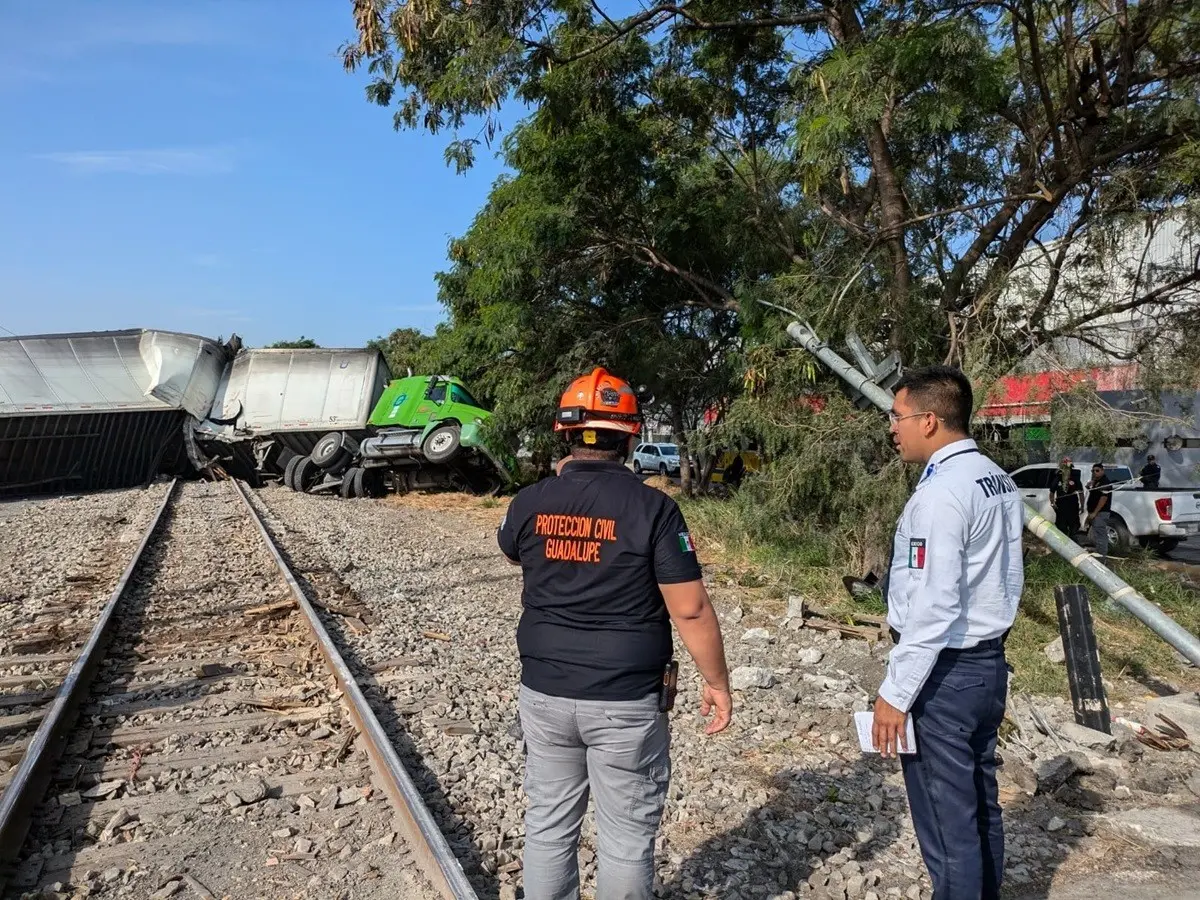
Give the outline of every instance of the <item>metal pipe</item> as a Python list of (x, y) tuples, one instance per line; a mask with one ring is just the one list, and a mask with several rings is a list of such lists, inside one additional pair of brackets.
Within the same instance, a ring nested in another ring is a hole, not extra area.
[[(1023, 504), (1025, 527), (1117, 603), (1126, 609), (1196, 666), (1200, 666), (1200, 638), (1185, 629), (1078, 544), (1073, 541), (1027, 504)], [(895, 395), (878, 385), (821, 341), (810, 326), (793, 321), (787, 328), (788, 335), (823, 362), (831, 370), (883, 411), (889, 411)]]

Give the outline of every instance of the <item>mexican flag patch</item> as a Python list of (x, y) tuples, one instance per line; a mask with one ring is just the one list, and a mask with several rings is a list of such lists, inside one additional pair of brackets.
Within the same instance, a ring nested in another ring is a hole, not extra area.
[(910, 540), (908, 568), (913, 569), (924, 569), (926, 557), (926, 540), (914, 538)]
[(688, 532), (678, 533), (680, 549), (681, 553), (695, 553), (695, 546)]

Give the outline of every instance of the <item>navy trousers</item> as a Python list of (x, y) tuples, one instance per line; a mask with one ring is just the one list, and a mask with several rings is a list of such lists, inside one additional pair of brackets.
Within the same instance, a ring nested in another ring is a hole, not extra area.
[(999, 727), (1003, 718), (1007, 689), (1007, 670), (1002, 643), (998, 640), (967, 650), (942, 652), (912, 708), (917, 753), (900, 755), (915, 831), (934, 886), (934, 900), (997, 900), (1003, 875), (1004, 838), (996, 777), (996, 750)]

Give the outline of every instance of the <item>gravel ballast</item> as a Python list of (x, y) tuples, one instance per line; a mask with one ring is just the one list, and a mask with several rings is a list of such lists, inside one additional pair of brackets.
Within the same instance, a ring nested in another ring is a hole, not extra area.
[[(658, 847), (658, 891), (661, 896), (707, 898), (928, 898), (932, 891), (912, 830), (898, 764), (860, 753), (852, 726), (852, 712), (869, 708), (890, 647), (813, 631), (787, 616), (788, 602), (745, 607), (737, 587), (705, 571), (723, 626), (731, 671), (740, 669), (733, 726), (715, 738), (706, 737), (697, 711), (699, 678), (679, 642), (680, 692), (673, 718), (673, 778)], [(481, 896), (515, 897), (523, 837), (523, 762), (518, 741), (509, 732), (515, 720), (519, 665), (514, 636), (520, 612), (520, 571), (502, 558), (493, 538), (501, 510), (467, 512), (415, 508), (385, 500), (340, 500), (267, 487), (256, 495), (276, 536), (298, 565), (325, 572), (370, 613), (366, 628), (335, 614), (327, 617), (364, 685)], [(1018, 891), (1071, 872), (1093, 870), (1132, 852), (1146, 868), (1146, 849), (1115, 833), (1097, 814), (1058, 792), (1039, 792), (1022, 790), (1011, 776), (1002, 781), (1008, 836), (1007, 883)], [(1025, 772), (1061, 752), (1063, 738), (1031, 734), (1022, 739), (1028, 751), (1006, 748), (1010, 771)], [(1107, 798), (1105, 809), (1163, 799), (1151, 790), (1141, 792), (1116, 750), (1107, 761), (1125, 790)], [(586, 895), (594, 879), (595, 857), (590, 813), (580, 850)], [(1042, 714), (1060, 723), (1070, 718), (1069, 703), (1045, 701)], [(1181, 768), (1163, 777), (1185, 794)], [(1154, 851), (1149, 856), (1167, 869), (1175, 863)], [(1079, 791), (1079, 768), (1067, 786)]]
[(38, 898), (289, 897), (335, 900), (355, 896), (386, 896), (431, 900), (435, 896), (402, 838), (391, 801), (372, 781), (370, 767), (335, 684), (264, 542), (230, 484), (184, 483), (115, 613), (111, 640), (43, 804), (36, 813), (11, 887), (35, 887)]

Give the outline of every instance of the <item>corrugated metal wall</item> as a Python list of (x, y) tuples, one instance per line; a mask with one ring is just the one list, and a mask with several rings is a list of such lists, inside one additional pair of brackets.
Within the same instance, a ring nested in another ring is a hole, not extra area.
[(0, 417), (0, 495), (110, 489), (138, 486), (152, 479), (157, 472), (175, 467), (183, 454), (182, 424), (187, 414), (180, 410)]

